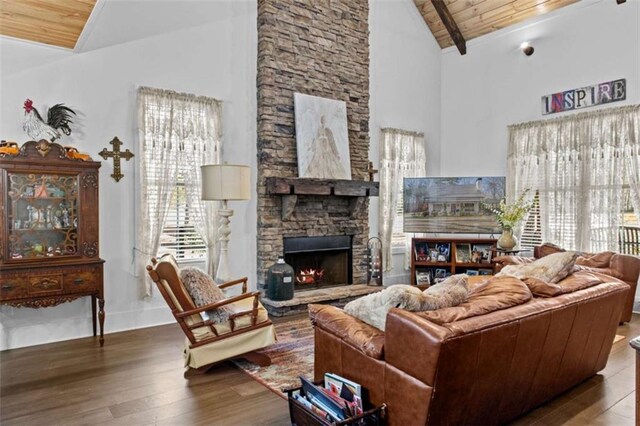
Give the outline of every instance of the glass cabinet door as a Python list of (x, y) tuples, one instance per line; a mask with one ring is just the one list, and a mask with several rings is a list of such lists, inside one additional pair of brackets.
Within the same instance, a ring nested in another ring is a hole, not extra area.
[(8, 172), (8, 181), (8, 258), (12, 260), (50, 258), (78, 255), (78, 182), (77, 175)]

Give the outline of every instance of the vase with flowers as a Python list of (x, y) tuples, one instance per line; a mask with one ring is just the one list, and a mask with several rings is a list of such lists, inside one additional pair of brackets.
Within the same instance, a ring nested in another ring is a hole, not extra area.
[(506, 250), (511, 250), (519, 243), (513, 233), (514, 230), (532, 207), (532, 202), (526, 201), (525, 198), (530, 189), (526, 189), (513, 204), (507, 204), (505, 200), (501, 200), (497, 208), (489, 209), (496, 215), (496, 219), (502, 229), (502, 234), (497, 242), (499, 248)]

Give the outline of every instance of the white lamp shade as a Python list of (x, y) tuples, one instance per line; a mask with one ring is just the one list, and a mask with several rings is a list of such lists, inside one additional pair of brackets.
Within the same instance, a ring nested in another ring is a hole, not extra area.
[(220, 164), (201, 166), (202, 178), (202, 200), (247, 200), (251, 198), (250, 193), (250, 167), (242, 165)]

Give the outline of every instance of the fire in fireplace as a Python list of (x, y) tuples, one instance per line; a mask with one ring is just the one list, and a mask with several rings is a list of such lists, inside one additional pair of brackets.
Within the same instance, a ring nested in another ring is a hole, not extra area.
[(315, 289), (323, 287), (352, 284), (352, 236), (326, 236), (324, 237), (302, 237), (284, 238), (284, 253), (285, 261), (293, 267), (296, 279), (295, 286), (296, 291)]

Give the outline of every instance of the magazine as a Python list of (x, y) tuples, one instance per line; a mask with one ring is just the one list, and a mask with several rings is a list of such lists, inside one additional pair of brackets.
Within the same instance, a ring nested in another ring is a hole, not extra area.
[(349, 403), (348, 406), (352, 415), (357, 415), (363, 413), (362, 393), (362, 389), (361, 385), (336, 374), (330, 373), (326, 373), (324, 379), (325, 388)]
[(332, 418), (337, 421), (345, 420), (350, 414), (345, 401), (338, 401), (330, 397), (319, 388), (307, 379), (301, 376), (300, 379), (302, 383), (302, 388), (304, 392), (306, 399), (315, 406), (328, 414)]

